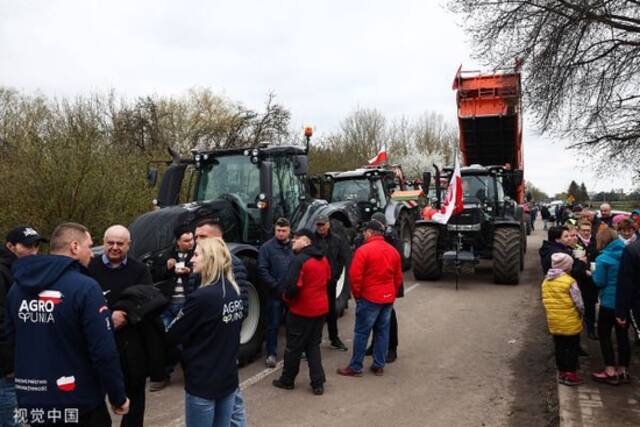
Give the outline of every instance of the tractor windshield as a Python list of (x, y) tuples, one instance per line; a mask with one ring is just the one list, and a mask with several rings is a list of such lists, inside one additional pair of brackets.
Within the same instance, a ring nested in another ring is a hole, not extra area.
[(235, 155), (216, 157), (214, 161), (202, 167), (200, 177), (197, 188), (196, 200), (210, 200), (219, 199), (226, 194), (231, 194), (237, 196), (245, 209), (251, 204), (255, 204), (256, 198), (260, 191), (260, 174), (258, 166), (251, 163), (249, 157), (241, 154)]
[[(463, 199), (465, 204), (481, 203), (486, 201), (490, 202), (494, 200), (495, 196), (495, 189), (494, 180), (500, 179), (491, 175), (464, 175), (462, 179)], [(497, 182), (498, 200), (504, 200), (504, 193), (501, 181)]]
[(334, 182), (330, 201), (333, 202), (348, 200), (359, 201), (368, 201), (371, 195), (370, 184), (369, 180), (366, 177), (361, 179), (354, 179), (338, 180)]

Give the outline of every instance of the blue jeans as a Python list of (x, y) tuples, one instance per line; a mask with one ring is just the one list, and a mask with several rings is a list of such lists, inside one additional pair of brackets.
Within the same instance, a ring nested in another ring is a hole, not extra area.
[(186, 423), (187, 427), (227, 427), (230, 425), (236, 392), (232, 393), (221, 399), (211, 400), (198, 397), (185, 392), (185, 401)]
[(277, 355), (277, 343), (279, 327), (282, 319), (282, 301), (276, 298), (271, 298), (268, 303), (268, 314), (266, 340), (266, 351), (267, 355)]
[(238, 388), (235, 393), (233, 409), (231, 417), (230, 426), (233, 427), (246, 427), (246, 416), (243, 397), (242, 398), (241, 390)]
[(363, 299), (358, 299), (356, 306), (356, 313), (353, 348), (353, 354), (349, 366), (353, 371), (362, 372), (364, 358), (369, 337), (372, 330), (374, 334), (373, 363), (373, 367), (380, 368), (384, 367), (388, 350), (389, 331), (391, 312), (393, 304), (376, 304)]
[(13, 379), (6, 379), (0, 376), (0, 427), (12, 427), (16, 426), (14, 417), (17, 404), (14, 383)]
[(182, 308), (184, 304), (169, 303), (161, 314), (161, 318), (164, 325), (166, 331), (172, 322), (177, 316), (179, 312)]

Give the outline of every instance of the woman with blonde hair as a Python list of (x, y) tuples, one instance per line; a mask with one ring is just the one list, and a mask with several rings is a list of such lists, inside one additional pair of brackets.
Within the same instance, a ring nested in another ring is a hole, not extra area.
[(190, 427), (210, 426), (229, 426), (233, 409), (235, 392), (238, 386), (237, 358), (240, 340), (240, 330), (243, 316), (242, 303), (239, 288), (233, 276), (231, 255), (224, 241), (218, 238), (207, 238), (199, 240), (192, 258), (193, 272), (201, 275), (201, 286), (187, 297), (183, 308), (169, 328), (167, 335), (170, 346), (182, 344), (185, 385), (185, 401), (186, 425)]
[[(598, 332), (605, 368), (592, 374), (592, 378), (596, 381), (614, 385), (630, 382), (628, 370), (630, 359), (630, 347), (628, 333), (628, 325), (623, 326), (617, 323), (615, 318), (616, 298), (618, 283), (618, 275), (621, 257), (625, 246), (623, 241), (619, 240), (616, 231), (608, 227), (604, 227), (599, 230), (596, 236), (597, 248), (601, 253), (596, 259), (596, 267), (592, 274), (593, 281), (600, 290), (600, 306), (598, 316)], [(611, 337), (611, 330), (615, 330), (618, 350), (617, 361)]]

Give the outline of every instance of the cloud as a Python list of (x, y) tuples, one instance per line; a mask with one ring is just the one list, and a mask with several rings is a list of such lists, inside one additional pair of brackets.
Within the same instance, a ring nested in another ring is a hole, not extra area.
[[(478, 68), (470, 58), (471, 49), (455, 18), (436, 2), (412, 0), (384, 1), (343, 1), (303, 2), (292, 0), (268, 1), (122, 1), (0, 1), (0, 82), (29, 92), (40, 91), (48, 95), (70, 96), (114, 89), (119, 96), (179, 95), (194, 87), (209, 87), (252, 108), (261, 108), (268, 92), (275, 91), (279, 101), (292, 110), (292, 125), (314, 124), (319, 134), (335, 131), (341, 120), (357, 106), (378, 109), (391, 119), (403, 116), (416, 117), (427, 111), (438, 112), (453, 123), (456, 119), (455, 95), (450, 86), (459, 64), (471, 69)], [(572, 178), (585, 181), (588, 188), (604, 188), (609, 182), (579, 168), (571, 153), (545, 139), (534, 136), (529, 128), (525, 140), (526, 177), (545, 191), (554, 192), (564, 189)], [(620, 177), (621, 185), (631, 182)]]

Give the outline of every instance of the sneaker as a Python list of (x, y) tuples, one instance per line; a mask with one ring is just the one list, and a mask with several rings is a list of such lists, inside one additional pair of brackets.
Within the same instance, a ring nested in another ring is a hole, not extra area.
[(293, 390), (294, 388), (294, 384), (288, 384), (281, 381), (281, 379), (275, 379), (272, 381), (272, 385), (275, 387), (286, 390)]
[(566, 372), (565, 371), (564, 376), (560, 381), (560, 383), (565, 385), (572, 386), (576, 386), (584, 383), (583, 382), (582, 379), (579, 378), (576, 372)]
[(348, 351), (348, 349), (345, 345), (339, 338), (335, 338), (335, 339), (331, 341), (331, 347), (338, 350), (343, 351)]
[(323, 395), (324, 391), (324, 388), (321, 384), (320, 386), (314, 387), (312, 389), (313, 394), (316, 395)]
[(337, 371), (338, 374), (344, 376), (358, 377), (362, 377), (362, 372), (360, 371), (356, 371), (352, 370), (349, 366), (344, 368), (338, 368)]
[(269, 355), (265, 360), (265, 366), (268, 368), (275, 368), (277, 363), (276, 355)]
[(389, 351), (387, 356), (386, 359), (386, 363), (393, 363), (397, 358), (397, 352), (395, 351)]
[(167, 380), (159, 381), (150, 381), (149, 390), (151, 392), (155, 392), (159, 391), (163, 389), (170, 383), (169, 379), (165, 379)]
[(592, 379), (597, 382), (604, 383), (611, 385), (619, 385), (620, 381), (619, 377), (616, 373), (609, 375), (604, 369), (597, 372), (592, 373)]
[(384, 369), (381, 367), (377, 367), (371, 366), (370, 369), (370, 371), (374, 373), (377, 376), (383, 376), (384, 372)]

